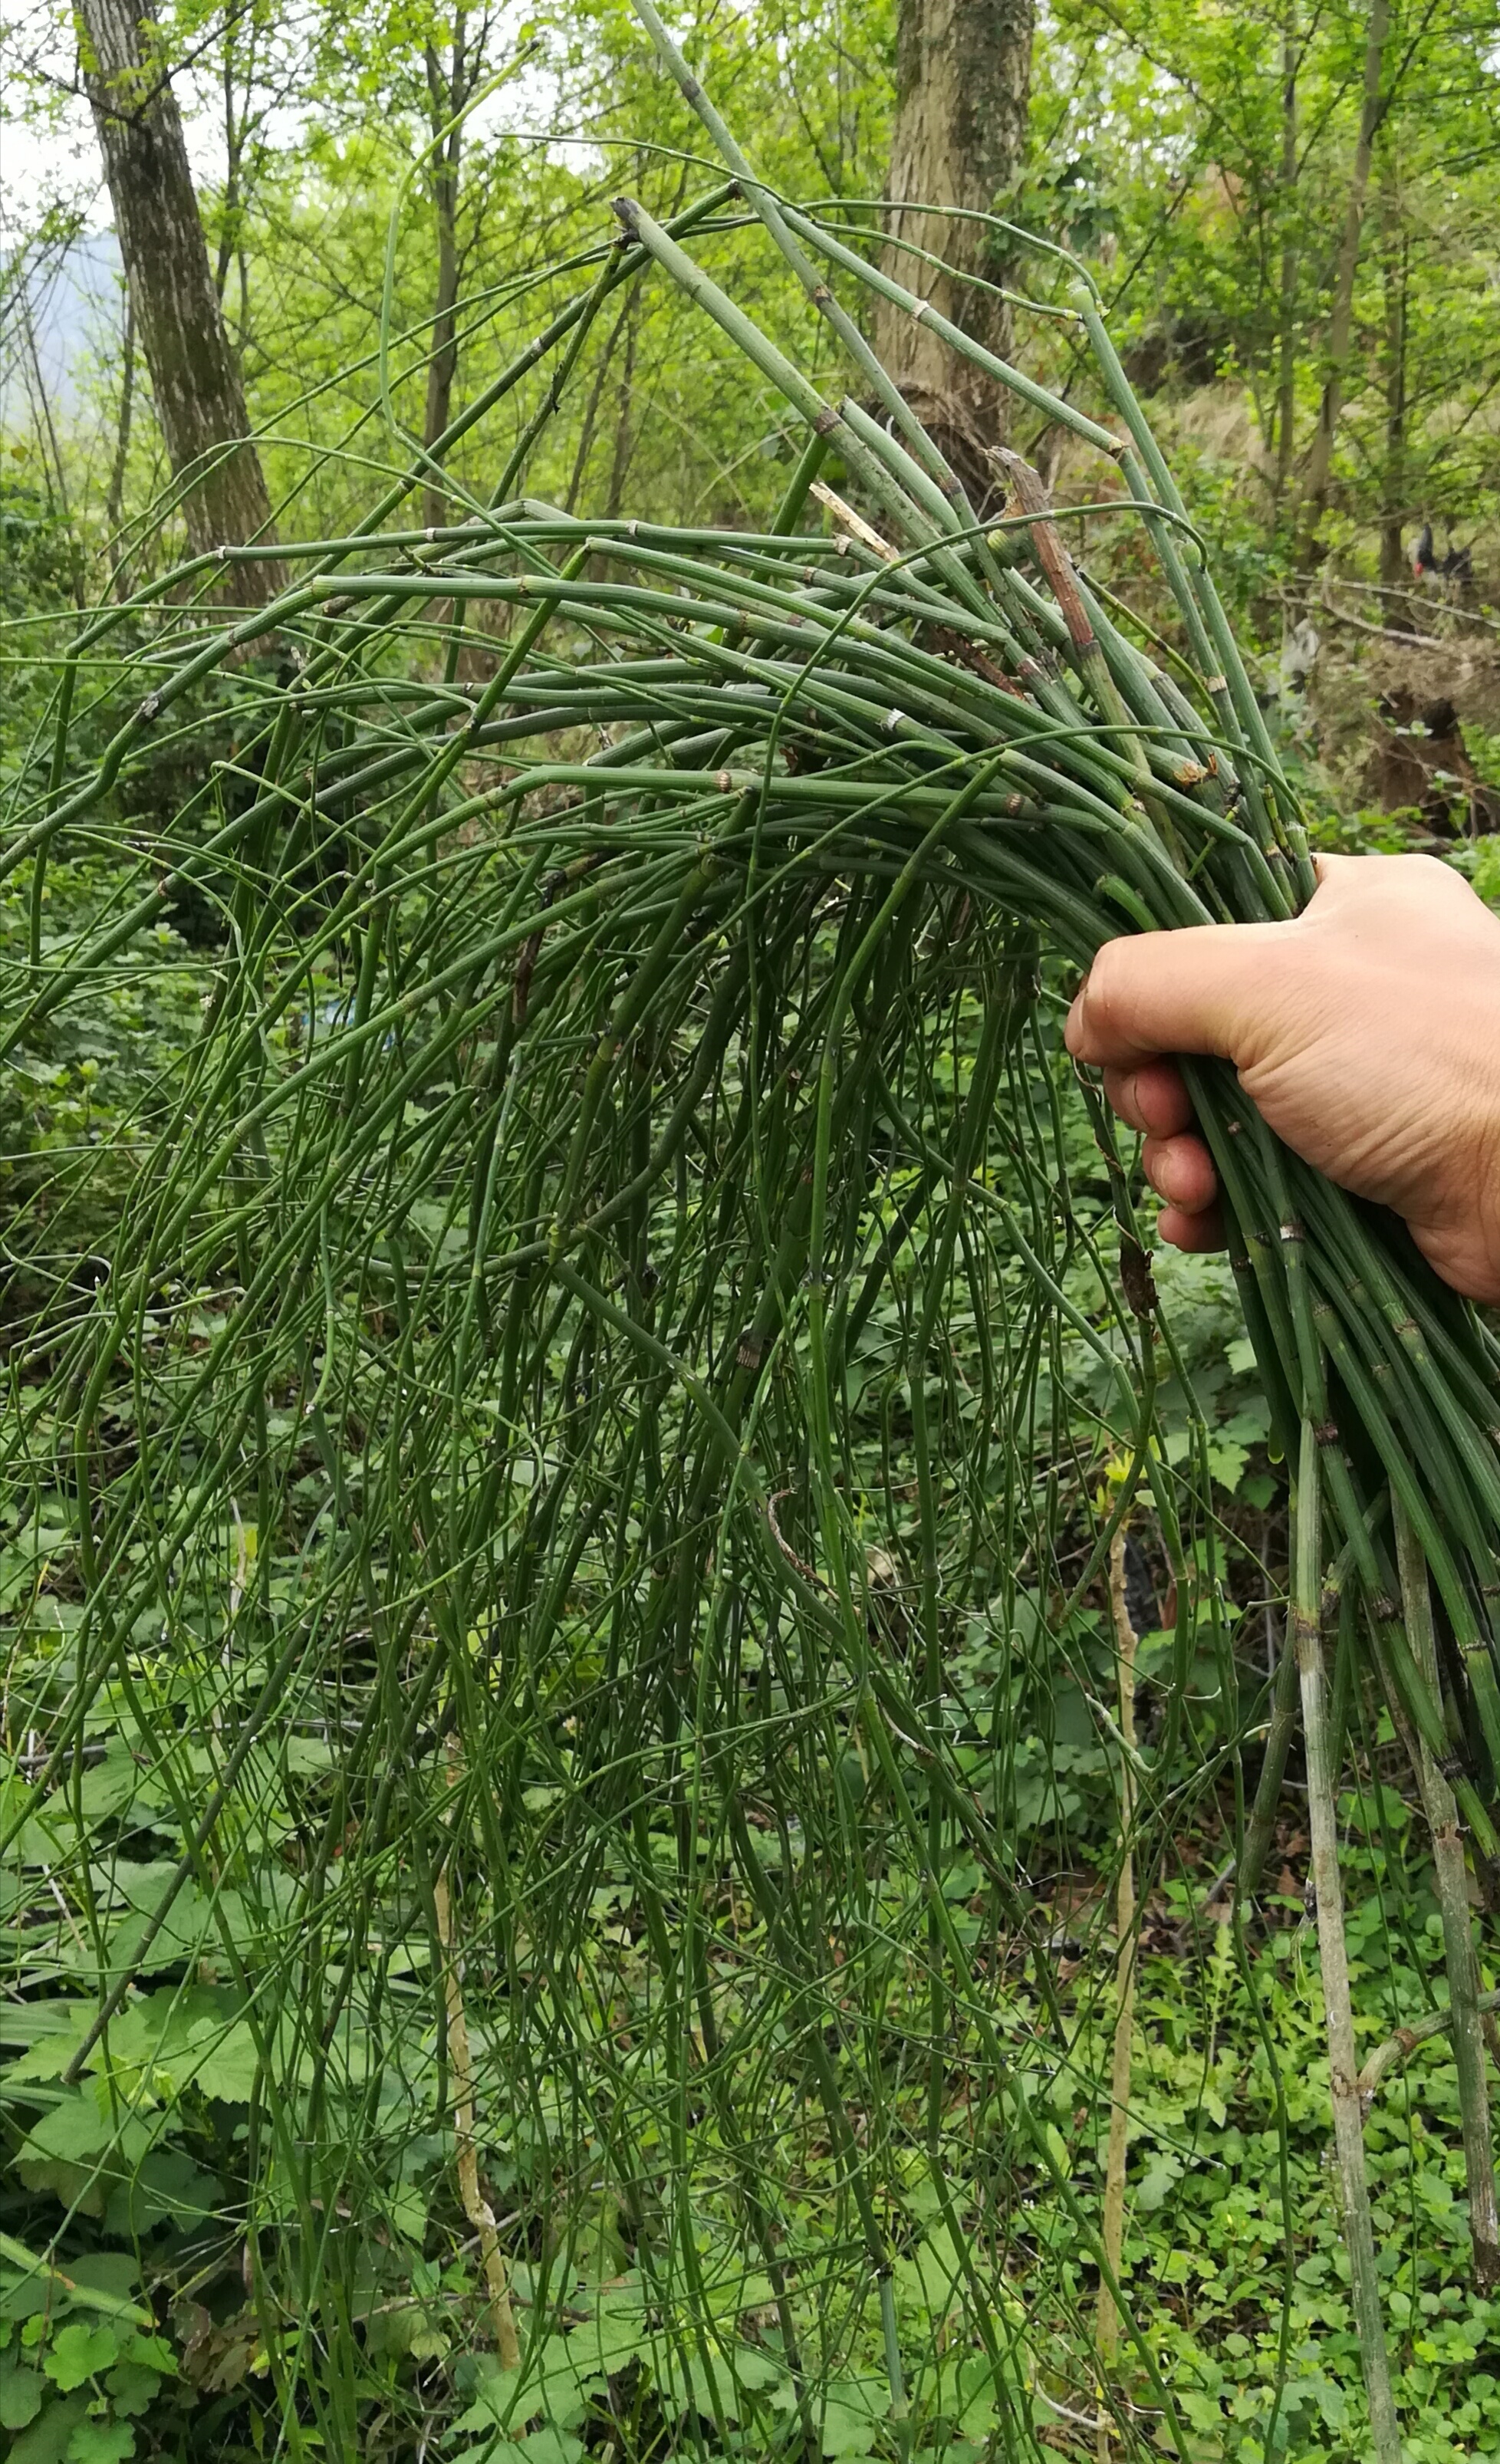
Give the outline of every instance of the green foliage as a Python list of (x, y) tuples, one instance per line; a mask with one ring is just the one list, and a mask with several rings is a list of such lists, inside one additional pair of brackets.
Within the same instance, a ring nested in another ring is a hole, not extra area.
[[(1198, 1913), (1196, 1886), (1168, 1881), (1151, 1920), (1137, 2018), (1128, 2268), (1144, 2292), (1148, 2339), (1192, 2429), (1225, 2457), (1351, 2458), (1361, 2453), (1358, 2371), (1326, 2142), (1327, 2073), (1315, 1955), (1297, 1889), (1257, 1947)], [(509, 2375), (473, 2346), (483, 2299), (472, 2258), (429, 2256), (463, 2233), (448, 2186), (451, 2139), (413, 2140), (435, 2075), (420, 2024), (406, 2047), (401, 2096), (382, 2099), (363, 2266), (353, 2292), (367, 2405), (380, 2410), (413, 2374), (445, 2396), (459, 2454), (571, 2454), (611, 2423), (629, 2454), (695, 2415), (769, 2451), (794, 2400), (767, 2278), (740, 2248), (722, 2197), (722, 2146), (700, 2123), (698, 2262), (712, 2342), (682, 2354), (640, 2269), (621, 2266), (619, 2229), (600, 2216), (572, 2242), (563, 2327)], [(1482, 2366), (1500, 2340), (1500, 2309), (1466, 2287), (1456, 2099), (1441, 2047), (1387, 2081), (1371, 2125), (1372, 2174), (1421, 2464), (1486, 2452), (1500, 2421), (1500, 2378)], [(111, 2040), (117, 2093), (158, 2116), (127, 2195), (104, 2211), (103, 2235), (140, 2235), (149, 2278), (165, 2290), (183, 2274), (209, 2291), (204, 2263), (217, 2248), (225, 2283), (239, 2264), (213, 2213), (236, 2208), (256, 2062), (254, 2035), (233, 1989), (166, 1981), (143, 1991)], [(238, 2398), (244, 2453), (259, 2332), (253, 2319), (178, 2299), (176, 2343), (12, 2278), (11, 2341), (0, 2365), (0, 2420), (11, 2430), (105, 2422), (123, 2455), (126, 2426), (167, 2422), (175, 2406), (189, 2441), (200, 2411), (211, 2453), (214, 2391)], [(977, 2343), (967, 2265), (917, 2145), (895, 2188), (894, 2308), (912, 2368), (905, 2453), (951, 2458), (996, 2429), (995, 2381)], [(1409, 1815), (1393, 1788), (1352, 1792), (1342, 1812), (1357, 1849), (1352, 1929), (1368, 2046), (1441, 1994), (1441, 1942)], [(1048, 1998), (1018, 1969), (1005, 1998), (1020, 2083), (1044, 2117), (1067, 2180), (1086, 2204), (1097, 2200), (1103, 2128), (1088, 2084), (1107, 2062), (1113, 2005), (1100, 1941), (1050, 1980), (1070, 2031), (1070, 2059), (1060, 2072), (1043, 2050)], [(1041, 2299), (1048, 2367), (1020, 2371), (1012, 2395), (1039, 2430), (1090, 2404), (1082, 2314), (1090, 2283), (1067, 2209), (1033, 2154), (1013, 2182), (1027, 2218), (997, 2324), (1012, 2339)], [(816, 2420), (823, 2454), (891, 2453), (892, 2409), (875, 2287), (855, 2298), (835, 2247), (805, 2268), (797, 2310), (839, 2299), (844, 2373), (829, 2382)], [(58, 2077), (91, 2005), (53, 2002), (53, 2026), (4, 2073), (11, 2111)], [(625, 1944), (644, 1926), (629, 1859), (599, 1869), (599, 1921)], [(101, 2133), (83, 2120), (48, 2137), (77, 2168), (44, 2183), (70, 2202)], [(649, 2028), (653, 1981), (648, 1960), (615, 1962), (612, 1988)], [(829, 2198), (834, 2158), (807, 2147), (803, 2199)], [(970, 2163), (952, 2143), (947, 2193), (967, 2212)], [(974, 1878), (953, 1866), (949, 1895), (966, 1927)], [(896, 1981), (884, 2024), (909, 2029), (909, 1991)], [(505, 2179), (504, 2139), (488, 2136), (492, 2180)], [(201, 1912), (178, 1939), (212, 1952)], [(119, 1820), (150, 1811), (115, 1792)], [(96, 2412), (86, 2417), (69, 2400), (87, 2385)], [(752, 1960), (764, 1935), (751, 1924), (741, 1945)], [(109, 2288), (137, 2280), (122, 2257)]]
[(13, 474), (0, 474), (0, 613), (9, 618), (55, 605), (67, 596), (72, 577), (67, 524), (60, 509), (38, 489)]
[[(859, 698), (808, 714), (810, 630), (788, 650), (691, 596), (703, 565), (622, 620), (600, 612), (645, 572), (541, 505), (470, 539), (343, 539), (407, 446), (386, 425), (374, 354), (388, 217), (424, 114), (426, 11), (320, 27), (305, 143), (249, 159), (214, 230), (241, 253), (237, 307), (284, 532), (331, 540), (312, 603), (284, 610), (276, 649), (136, 724), (212, 612), (166, 600), (92, 645), (66, 751), (69, 793), (132, 728), (123, 765), (69, 824), (41, 882), (14, 868), (0, 905), (0, 979), (12, 1033), (0, 1124), (11, 1271), (0, 1609), (6, 1627), (6, 2156), (0, 2373), (8, 2457), (874, 2458), (883, 2464), (1092, 2453), (1104, 2402), (1122, 2453), (1360, 2458), (1368, 2430), (1327, 2138), (1329, 2083), (1293, 1772), (1263, 1923), (1236, 1930), (1204, 1892), (1235, 1851), (1285, 1603), (1286, 1476), (1228, 1270), (1158, 1262), (1160, 1332), (1144, 1340), (1115, 1274), (1124, 1205), (1056, 1036), (1067, 964), (990, 903), (1012, 839), (997, 811), (954, 868), (915, 873), (909, 927), (860, 957), (908, 842), (877, 801), (868, 838), (834, 835), (836, 781), (889, 775)], [(1273, 636), (1290, 547), (1244, 488), (1244, 458), (1196, 434), (1181, 397), (1211, 377), (1250, 388), (1263, 429), (1274, 328), (1273, 56), (1252, 24), (1186, 11), (1101, 38), (1087, 11), (1058, 21), (1041, 110), (1067, 102), (1024, 202), (1046, 228), (1128, 274), (1121, 323), (1174, 337), (1160, 390), (1231, 595)], [(541, 421), (525, 481), (538, 498), (763, 531), (796, 461), (786, 405), (664, 281), (612, 298), (573, 377), (568, 415)], [(1387, 2080), (1370, 2126), (1370, 2167), (1402, 2413), (1417, 2464), (1500, 2447), (1500, 2315), (1469, 2283), (1456, 2093), (1445, 2046)], [(707, 29), (695, 55), (787, 188), (878, 191), (887, 142), (891, 24), (757, 13)], [(462, 352), (469, 399), (608, 260), (598, 160), (474, 130)], [(1443, 2000), (1441, 1947), (1408, 1777), (1366, 1668), (1344, 1694), (1352, 1933), (1363, 2051)], [(1101, 2392), (1092, 2302), (1114, 2002), (1121, 1754), (1100, 1545), (1126, 1479), (1141, 1624), (1139, 1819), (1131, 1844), (1144, 1902), (1125, 2266), (1139, 2337)], [(545, 30), (571, 121), (665, 213), (701, 147), (629, 22), (604, 8)], [(1320, 18), (1303, 106), (1321, 132), (1291, 226), (1298, 242), (1299, 419), (1312, 393), (1314, 235), (1339, 183), (1352, 26)], [(397, 217), (388, 335), (396, 427), (419, 430), (431, 294), (430, 236), (419, 182)], [(470, 2040), (474, 2139), (524, 2355), (501, 2365), (481, 2236), (463, 2187), (452, 2011), (435, 1884), (449, 1893)], [(7, 708), (5, 789), (21, 826), (50, 796), (56, 667), (34, 626), (11, 633), (22, 693)], [(784, 273), (740, 228), (713, 255), (735, 297), (822, 381), (830, 345)], [(546, 397), (510, 395), (447, 460), (455, 517), (474, 517)], [(1092, 533), (1089, 569), (1191, 649), (1132, 525)], [(526, 602), (465, 604), (459, 584), (554, 578), (570, 553), (585, 582), (543, 636)], [(1489, 485), (1487, 429), (1431, 410), (1431, 468)], [(636, 760), (703, 774), (601, 799), (597, 762), (639, 724)], [(867, 569), (804, 511), (795, 588)], [(521, 683), (506, 709), (534, 719), (489, 744), (460, 735), (503, 662)], [(813, 830), (748, 812), (770, 764), (787, 800), (830, 769)], [(717, 587), (779, 585), (777, 550), (713, 543)], [(1202, 87), (1227, 141), (1175, 205)], [(18, 619), (61, 594), (60, 570), (26, 532)], [(1361, 397), (1345, 477), (1359, 518), (1374, 505)], [(165, 569), (170, 537), (143, 524), (123, 587)], [(110, 935), (170, 872), (170, 903), (117, 948)], [(775, 727), (739, 725), (730, 688), (764, 689)], [(904, 656), (926, 619), (913, 602), (880, 620)], [(824, 475), (883, 517), (851, 457)], [(1041, 338), (1026, 364), (1061, 377), (1066, 347)], [(1067, 369), (1076, 406), (1105, 407), (1092, 376)], [(806, 1236), (822, 1159), (823, 1259)], [(1331, 820), (1324, 834), (1370, 844), (1368, 823)]]

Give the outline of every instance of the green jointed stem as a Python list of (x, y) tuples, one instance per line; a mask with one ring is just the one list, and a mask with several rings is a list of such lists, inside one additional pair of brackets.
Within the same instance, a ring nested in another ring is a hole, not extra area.
[[(1487, 2057), (1478, 2013), (1479, 1976), (1473, 1940), (1467, 1872), (1456, 1804), (1447, 1778), (1423, 1740), (1419, 1740), (1416, 1774), (1432, 1840), (1435, 1876), (1444, 1934), (1454, 2060), (1458, 2077), (1475, 2284), (1487, 2290), (1500, 2280), (1500, 2213), (1497, 2209)], [(1426, 1564), (1412, 1523), (1398, 1503), (1395, 1508), (1395, 1527), (1405, 1625), (1414, 1659), (1435, 1691), (1438, 1683), (1437, 1651)]]

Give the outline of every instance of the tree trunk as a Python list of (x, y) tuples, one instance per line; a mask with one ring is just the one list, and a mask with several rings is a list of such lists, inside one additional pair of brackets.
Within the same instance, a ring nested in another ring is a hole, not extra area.
[[(953, 218), (942, 208), (991, 212), (1012, 184), (1025, 160), (1034, 0), (899, 0), (895, 121), (891, 162), (886, 264), (897, 278), (990, 350), (1008, 356), (1010, 326), (1004, 301), (960, 277), (977, 275), (996, 285), (1007, 270), (985, 225)], [(1005, 395), (907, 312), (884, 304), (877, 317), (876, 346), (884, 363), (981, 506), (1000, 489), (986, 451), (1004, 437)], [(913, 250), (942, 257), (953, 272), (940, 272)]]
[(1372, 0), (1367, 23), (1360, 121), (1338, 253), (1328, 330), (1323, 391), (1306, 475), (1304, 517), (1304, 548), (1311, 559), (1327, 504), (1333, 453), (1352, 338), (1354, 298), (1373, 149), (1385, 106), (1380, 92), (1390, 18), (1389, 0)]
[[(425, 62), (433, 142), (431, 187), (437, 239), (437, 284), (430, 338), (423, 443), (429, 453), (450, 424), (457, 363), (456, 310), (459, 283), (457, 227), (462, 125), (450, 125), (467, 102), (476, 81), (477, 60), (470, 64), (465, 54), (465, 13), (460, 10), (454, 21), (450, 73), (446, 77), (433, 46), (426, 46)], [(430, 527), (439, 527), (448, 517), (445, 493), (433, 476), (424, 491), (425, 520)]]
[[(246, 439), (249, 426), (240, 374), (225, 332), (175, 99), (161, 59), (148, 0), (78, 0), (87, 51), (85, 73), (138, 335), (173, 474), (186, 487), (182, 504), (193, 555), (274, 537), (269, 499), (257, 453)], [(280, 568), (271, 563), (226, 567), (223, 591), (240, 604), (260, 604), (283, 580)]]

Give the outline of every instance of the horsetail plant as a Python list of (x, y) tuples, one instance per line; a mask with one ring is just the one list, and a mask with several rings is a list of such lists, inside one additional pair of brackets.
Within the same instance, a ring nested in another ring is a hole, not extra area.
[[(1171, 1356), (1114, 1161), (1130, 1305), (1070, 1195), (1052, 993), (1118, 933), (1291, 916), (1314, 884), (1306, 833), (1194, 531), (1085, 282), (1065, 310), (1104, 406), (1098, 419), (982, 349), (859, 250), (836, 209), (797, 207), (757, 180), (648, 4), (636, 5), (731, 176), (663, 221), (624, 196), (574, 295), (352, 529), (204, 559), (92, 615), (58, 664), (54, 739), (13, 784), (2, 870), (25, 887), (30, 945), (4, 990), (11, 1064), (56, 1046), (106, 989), (148, 980), (165, 922), (195, 895), (221, 916), (193, 1034), (142, 1096), (92, 1273), (52, 1253), (44, 1206), (14, 1264), (7, 1511), (65, 1635), (17, 1710), (8, 1841), (62, 1891), (74, 1946), (47, 1972), (56, 2101), (27, 2145), (62, 2163), (70, 2213), (143, 2197), (163, 2073), (245, 2103), (243, 2266), (285, 2453), (359, 2453), (364, 2357), (392, 2311), (420, 2360), (452, 2348), (452, 2295), (395, 2267), (414, 2201), (442, 2202), (478, 2249), (490, 2363), (465, 2382), (476, 2454), (609, 2407), (616, 2453), (806, 2453), (858, 2424), (904, 2456), (924, 2423), (974, 2422), (1005, 2456), (1038, 2455), (1037, 2405), (1095, 2403), (1094, 2319), (1117, 2320), (1141, 2412), (1110, 2366), (1098, 2432), (1194, 2452), (1106, 2226), (1061, 2146), (1083, 2056), (1046, 1959), (1017, 1831), (1027, 1705), (1121, 1580), (1126, 1526), (1149, 1507), (1176, 1599), (1150, 1748), (1098, 1705), (1135, 1874), (1149, 1876), (1202, 1775), (1187, 1671), (1215, 1617), (1205, 1484), (1167, 1462), (1155, 1399)], [(1376, 2455), (1400, 2457), (1365, 2169), (1335, 1803), (1342, 1750), (1323, 1654), (1331, 1601), (1413, 1759), (1437, 1854), (1476, 2265), (1492, 2265), (1495, 2199), (1464, 1857), (1493, 1858), (1500, 1745), (1500, 1468), (1492, 1345), (1399, 1233), (1276, 1146), (1227, 1069), (1194, 1064), (1191, 1089), (1227, 1201), (1236, 1284), (1295, 1498), (1289, 1634), (1241, 1888), (1254, 1887), (1300, 1704), (1341, 2202)], [(764, 530), (582, 517), (526, 489), (614, 293), (666, 284), (743, 360), (803, 440), (781, 511)], [(864, 295), (901, 304), (1098, 465), (1075, 518), (1138, 523), (1187, 645), (1175, 678), (1110, 612), (1026, 458), (1001, 453), (1004, 510), (979, 509), (863, 339)], [(702, 261), (728, 234), (762, 238), (816, 309), (858, 392), (807, 373)], [(1013, 2291), (1021, 2180), (1053, 2199), (1102, 2290), (1084, 2309), (1048, 2278), (1062, 2337), (1034, 2338)], [(70, 937), (45, 935), (47, 869), (106, 848), (134, 868)], [(1098, 1516), (1061, 1502), (1070, 1407), (1082, 1397), (1119, 1476)], [(168, 743), (200, 759), (187, 797), (143, 847), (120, 796)], [(264, 557), (288, 577), (263, 607), (220, 615), (216, 567)], [(935, 2236), (917, 2266), (892, 2222), (917, 2176)], [(148, 687), (94, 759), (76, 749), (127, 678)], [(412, 493), (438, 488), (452, 522), (393, 528)], [(1036, 2020), (1025, 2050), (1006, 2013), (1032, 1958)], [(834, 2173), (826, 2215), (804, 2190), (815, 2144)], [(1128, 2017), (1103, 2072), (1130, 2087)]]

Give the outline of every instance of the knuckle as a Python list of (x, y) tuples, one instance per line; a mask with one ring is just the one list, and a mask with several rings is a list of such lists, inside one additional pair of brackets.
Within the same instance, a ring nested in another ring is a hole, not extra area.
[(1461, 878), (1450, 866), (1430, 854), (1414, 852), (1400, 856), (1395, 861), (1400, 869), (1401, 885), (1446, 894), (1450, 887), (1459, 887)]
[(1449, 864), (1427, 853), (1408, 852), (1386, 858), (1381, 863), (1378, 883), (1373, 877), (1371, 884), (1402, 900), (1414, 895), (1447, 897), (1462, 893), (1468, 886)]

